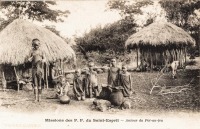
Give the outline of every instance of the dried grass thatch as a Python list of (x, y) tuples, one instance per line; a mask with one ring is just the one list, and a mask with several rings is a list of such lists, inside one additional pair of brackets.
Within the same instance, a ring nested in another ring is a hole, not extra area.
[(0, 33), (0, 64), (8, 64), (17, 65), (25, 63), (27, 58), (30, 54), (30, 52), (32, 48), (32, 39), (37, 38), (40, 40), (41, 44), (41, 49), (45, 54), (48, 62), (54, 61), (59, 59), (63, 60), (65, 59), (66, 60), (75, 59), (75, 53), (73, 49), (61, 38), (52, 32), (46, 29), (33, 24), (27, 21), (19, 19), (18, 19), (14, 21), (9, 25), (2, 31)]
[(175, 45), (179, 46), (186, 45), (194, 45), (195, 43), (194, 39), (186, 32), (182, 29), (171, 23), (165, 22), (155, 22), (146, 27), (142, 29), (138, 32), (134, 34), (129, 37), (125, 44), (125, 46), (129, 48), (133, 48), (135, 46), (145, 45), (158, 46), (164, 46)]

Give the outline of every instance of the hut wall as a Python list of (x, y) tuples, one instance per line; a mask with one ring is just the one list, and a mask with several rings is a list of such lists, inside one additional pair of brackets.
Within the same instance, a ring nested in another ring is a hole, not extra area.
[(155, 50), (147, 48), (140, 48), (140, 52), (139, 57), (140, 55), (140, 61), (141, 63), (140, 64), (141, 66), (146, 65), (149, 67), (153, 68), (153, 66), (157, 64), (159, 60), (158, 61), (160, 54), (158, 54)]
[[(132, 51), (131, 52), (129, 55), (130, 58), (130, 62), (129, 66), (133, 68), (136, 68), (137, 66), (137, 50), (136, 49)], [(142, 56), (140, 56), (141, 54), (139, 51), (138, 56), (138, 63), (140, 66), (141, 61), (140, 57)]]
[(184, 50), (185, 49), (181, 48), (181, 64), (183, 68), (185, 63), (185, 57)]
[(182, 48), (173, 48), (169, 49), (165, 48), (148, 48), (146, 47), (142, 48), (141, 46), (140, 51), (140, 55), (139, 53), (141, 65), (145, 64), (144, 63), (143, 64), (144, 60), (151, 69), (155, 67), (161, 67), (161, 68), (172, 63), (172, 62), (177, 60), (178, 61), (180, 62), (180, 67), (183, 67), (184, 65), (185, 60), (185, 56), (184, 49)]
[(2, 65), (0, 65), (0, 88), (4, 88), (2, 86), (2, 80), (3, 76), (2, 73), (3, 69), (2, 71)]
[(2, 77), (3, 67), (4, 66), (0, 65), (0, 80)]

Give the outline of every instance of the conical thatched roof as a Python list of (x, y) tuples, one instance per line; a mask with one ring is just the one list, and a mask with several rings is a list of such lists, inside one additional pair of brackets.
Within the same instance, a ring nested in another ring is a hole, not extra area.
[(46, 55), (47, 61), (54, 61), (58, 59), (67, 59), (65, 60), (71, 59), (75, 59), (75, 53), (73, 49), (61, 38), (52, 32), (42, 27), (40, 27), (29, 22), (24, 20), (18, 19), (9, 24), (4, 30), (3, 29), (0, 33), (0, 64), (6, 63), (7, 64), (17, 65), (22, 64), (26, 61), (27, 58), (30, 54), (32, 47), (32, 39), (37, 38), (40, 40), (41, 46), (41, 50), (44, 51), (45, 55)]
[(171, 23), (165, 22), (155, 22), (137, 32), (129, 37), (125, 44), (125, 46), (131, 48), (138, 45), (148, 45), (157, 46), (162, 45), (167, 46), (172, 44), (177, 45), (190, 45), (188, 44), (194, 45), (195, 43), (194, 39), (186, 32), (182, 29)]

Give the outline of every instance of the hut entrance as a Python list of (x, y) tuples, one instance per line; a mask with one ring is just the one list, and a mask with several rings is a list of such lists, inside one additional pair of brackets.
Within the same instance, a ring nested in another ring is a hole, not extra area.
[[(21, 84), (32, 83), (32, 67), (31, 63), (24, 63), (26, 64), (16, 66), (12, 66), (7, 64), (5, 65), (1, 65), (1, 77), (3, 80), (3, 73), (4, 75), (4, 79), (5, 79), (7, 83), (7, 87), (5, 88), (10, 89), (14, 89), (19, 91), (22, 87), (23, 85)], [(44, 71), (44, 78), (42, 80), (42, 84), (43, 88), (46, 87), (48, 88), (48, 83), (47, 79), (49, 75), (48, 74), (48, 70), (47, 72), (48, 65), (45, 64), (43, 69)]]
[[(19, 80), (26, 82), (31, 81), (31, 75), (30, 64), (19, 65), (17, 66), (13, 66), (6, 64), (5, 65), (1, 65), (1, 76), (3, 72), (4, 76), (4, 80), (5, 79), (7, 83), (7, 87), (5, 88), (19, 90), (21, 88), (19, 84)], [(1, 78), (3, 79), (3, 75)]]

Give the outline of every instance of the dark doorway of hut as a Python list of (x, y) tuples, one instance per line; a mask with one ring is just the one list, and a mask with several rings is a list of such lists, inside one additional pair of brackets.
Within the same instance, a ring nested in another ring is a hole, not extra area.
[[(22, 87), (25, 87), (29, 89), (30, 90), (32, 90), (33, 86), (32, 77), (32, 68), (31, 63), (24, 63), (26, 64), (16, 66), (8, 65), (10, 64), (1, 65), (1, 76), (0, 74), (1, 79), (1, 83), (2, 89), (13, 89), (18, 91), (18, 92), (24, 88)], [(48, 89), (49, 85), (48, 87), (49, 65), (50, 64), (44, 63), (43, 68), (44, 72), (42, 82), (42, 87)], [(26, 87), (28, 85), (32, 85), (28, 87)]]
[[(2, 90), (3, 88), (3, 82), (6, 82), (6, 86), (5, 89), (13, 89), (18, 91), (22, 90), (24, 86), (28, 83), (31, 83), (33, 89), (32, 74), (32, 67), (31, 63), (26, 63), (21, 65), (15, 66), (14, 66), (7, 64), (1, 66), (1, 73), (0, 78), (1, 76), (1, 80)], [(54, 84), (53, 86), (52, 83), (52, 67), (51, 63), (44, 63), (43, 66), (43, 70), (42, 87), (44, 89), (55, 88)], [(63, 75), (61, 76), (65, 77), (65, 62), (62, 60), (57, 60), (56, 63), (57, 73)], [(29, 89), (31, 89), (30, 87)]]
[(19, 70), (19, 71), (16, 70), (16, 67), (18, 68), (17, 69), (21, 69), (18, 67), (22, 67), (20, 66), (16, 66), (12, 66), (8, 64), (4, 64), (6, 65), (1, 65), (1, 80), (2, 84), (1, 84), (3, 89), (14, 89), (18, 91), (23, 87), (20, 87), (20, 83), (19, 83), (21, 78), (22, 78), (23, 75), (21, 73), (23, 72)]

